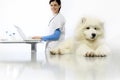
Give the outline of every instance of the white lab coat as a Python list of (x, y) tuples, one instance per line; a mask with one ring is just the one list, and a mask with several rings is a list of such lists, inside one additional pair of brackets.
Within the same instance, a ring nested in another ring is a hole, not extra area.
[(65, 26), (64, 28), (65, 24), (65, 21), (66, 23), (64, 16), (61, 14), (59, 13), (53, 17), (50, 21), (48, 26), (49, 28), (49, 34), (53, 34), (56, 29), (59, 28), (61, 32), (61, 34), (58, 40), (54, 41), (50, 41), (46, 42), (46, 48), (45, 49), (47, 52), (52, 48), (56, 47), (60, 42), (64, 40), (65, 36)]

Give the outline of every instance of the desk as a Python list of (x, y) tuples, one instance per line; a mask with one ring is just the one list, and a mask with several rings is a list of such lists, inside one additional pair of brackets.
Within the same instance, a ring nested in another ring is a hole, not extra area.
[(20, 43), (26, 43), (31, 45), (31, 61), (36, 61), (36, 53), (37, 51), (36, 44), (42, 41), (38, 40), (26, 41), (21, 40), (17, 41), (19, 40), (9, 41), (5, 40), (7, 41), (0, 41), (0, 43), (7, 44)]

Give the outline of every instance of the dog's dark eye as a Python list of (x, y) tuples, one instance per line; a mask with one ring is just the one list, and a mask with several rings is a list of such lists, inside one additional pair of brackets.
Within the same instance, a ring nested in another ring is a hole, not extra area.
[(99, 28), (94, 28), (95, 30), (99, 30)]
[(93, 28), (96, 30), (97, 30), (97, 28)]
[(90, 27), (86, 27), (86, 29), (90, 29)]

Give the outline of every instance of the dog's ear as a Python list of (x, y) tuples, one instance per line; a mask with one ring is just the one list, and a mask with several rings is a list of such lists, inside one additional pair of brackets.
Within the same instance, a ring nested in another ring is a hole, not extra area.
[(81, 22), (81, 23), (85, 23), (87, 19), (84, 17), (82, 17)]

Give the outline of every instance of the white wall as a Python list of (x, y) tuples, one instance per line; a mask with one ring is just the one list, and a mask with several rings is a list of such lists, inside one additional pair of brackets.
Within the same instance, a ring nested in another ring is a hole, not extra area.
[[(27, 35), (29, 36), (34, 35), (45, 35), (46, 33), (45, 29), (47, 29), (47, 27), (51, 14), (51, 12), (49, 6), (49, 0), (0, 0), (0, 37), (1, 35), (2, 37), (6, 30), (14, 32), (16, 32), (16, 31), (13, 26), (14, 24), (20, 26), (26, 34)], [(66, 37), (68, 37), (72, 35), (73, 34), (73, 30), (79, 18), (85, 15), (91, 16), (95, 16), (103, 20), (104, 23), (105, 21), (106, 37), (108, 42), (110, 38), (112, 40), (113, 37), (120, 36), (120, 30), (119, 32), (120, 23), (119, 21), (120, 17), (119, 0), (62, 0), (62, 7), (61, 12), (65, 17), (67, 21), (66, 26)]]
[(0, 28), (3, 28), (0, 30), (1, 34), (5, 33), (5, 31), (9, 31), (10, 33), (12, 32), (16, 32), (16, 30), (15, 30), (13, 25), (17, 25), (22, 28), (22, 29), (26, 34), (27, 35), (39, 35), (37, 34), (41, 35), (45, 33), (44, 30), (47, 26), (48, 25), (49, 15), (51, 15), (49, 7), (48, 0), (41, 0), (43, 1), (39, 0), (0, 0)]

